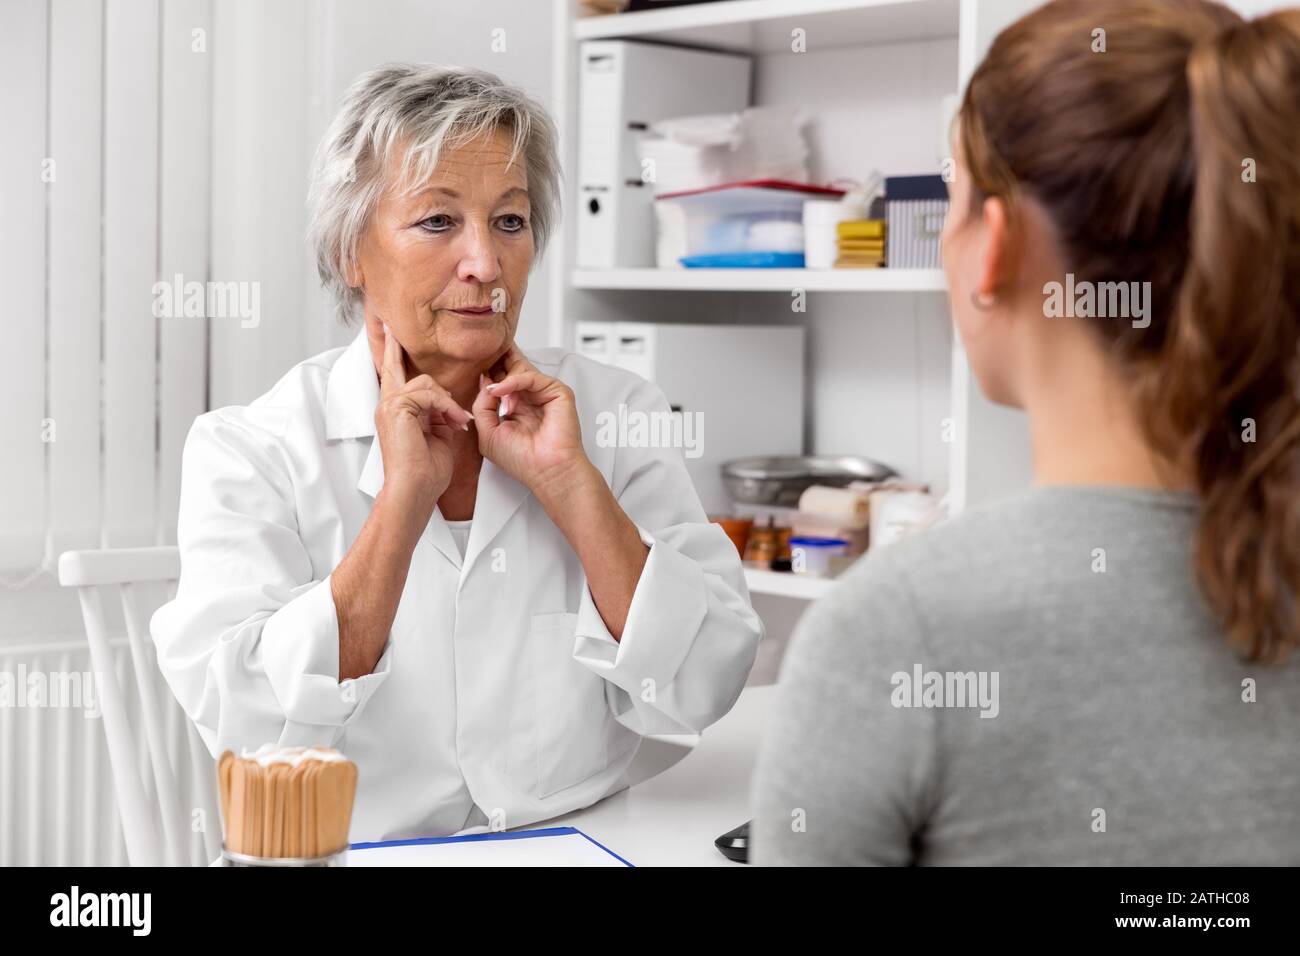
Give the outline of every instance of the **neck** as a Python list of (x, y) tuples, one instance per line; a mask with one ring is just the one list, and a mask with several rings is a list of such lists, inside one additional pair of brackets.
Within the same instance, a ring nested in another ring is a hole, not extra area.
[(479, 374), (486, 374), (501, 355), (494, 355), (487, 359), (472, 361), (442, 356), (416, 361), (408, 357), (408, 363), (414, 366), (413, 375), (427, 374), (439, 385), (448, 392), (460, 407), (470, 410), (479, 392)]
[(1039, 485), (1112, 485), (1167, 489), (1186, 489), (1193, 486), (1184, 473), (1156, 454), (1145, 437), (1132, 397), (1107, 357), (1086, 332), (1074, 330), (1077, 341), (1064, 342), (1054, 335), (1054, 356), (1043, 356), (1031, 366), (1042, 371), (1026, 384), (1023, 403), (1029, 419), (1035, 481)]
[[(479, 392), (479, 373), (486, 374), (507, 350), (504, 346), (499, 352), (486, 359), (472, 361), (444, 356), (423, 357), (418, 360), (404, 352), (407, 381), (426, 373), (439, 385), (462, 407), (469, 411)], [(377, 374), (382, 365), (384, 342), (384, 332), (380, 322), (367, 319), (366, 324), (367, 339)]]

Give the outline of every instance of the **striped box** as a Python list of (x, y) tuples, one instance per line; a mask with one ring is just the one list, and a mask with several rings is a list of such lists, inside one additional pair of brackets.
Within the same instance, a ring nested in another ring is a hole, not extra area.
[(924, 269), (940, 267), (940, 237), (948, 207), (947, 185), (938, 174), (886, 178), (886, 254), (888, 268)]

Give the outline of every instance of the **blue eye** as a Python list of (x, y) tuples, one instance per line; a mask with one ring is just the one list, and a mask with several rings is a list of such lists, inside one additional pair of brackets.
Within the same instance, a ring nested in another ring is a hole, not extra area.
[(513, 233), (522, 231), (527, 225), (526, 219), (522, 216), (515, 214), (507, 214), (500, 219), (503, 229), (508, 232)]
[(449, 216), (442, 214), (436, 214), (421, 221), (418, 226), (428, 232), (435, 233), (440, 233), (445, 231), (450, 228), (452, 223)]

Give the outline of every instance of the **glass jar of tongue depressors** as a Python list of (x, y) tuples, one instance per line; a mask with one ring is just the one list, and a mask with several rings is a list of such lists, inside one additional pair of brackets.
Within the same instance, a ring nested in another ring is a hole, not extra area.
[(217, 762), (225, 838), (223, 843), (222, 866), (345, 866), (350, 822), (357, 781), (357, 766), (334, 749), (301, 747), (277, 748), (269, 744), (238, 756), (227, 750)]

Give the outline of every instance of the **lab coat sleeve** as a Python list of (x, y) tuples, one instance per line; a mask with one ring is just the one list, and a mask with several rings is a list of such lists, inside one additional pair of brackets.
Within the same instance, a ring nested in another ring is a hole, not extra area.
[(319, 577), (298, 534), (295, 491), (275, 435), (223, 409), (200, 416), (188, 435), (183, 455), (181, 500), (177, 531), (182, 570), (175, 599), (159, 609), (150, 622), (160, 667), (173, 692), (213, 754), (270, 742), (285, 745), (337, 745), (345, 728), (387, 676), (392, 661), (388, 646), (372, 674), (339, 682), (338, 621), (328, 573)]
[[(585, 582), (582, 588), (575, 639), (574, 658), (606, 679), (609, 706), (619, 721), (640, 734), (699, 733), (730, 710), (744, 686), (765, 629), (751, 606), (739, 554), (721, 527), (708, 521), (685, 465), (683, 448), (661, 447), (617, 448), (609, 485), (650, 551), (636, 587), (620, 641), (612, 637)], [(670, 413), (669, 404), (658, 387), (642, 381), (628, 402), (629, 412)]]

